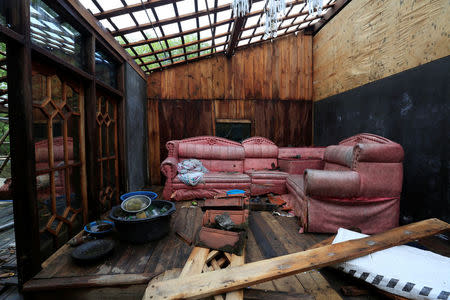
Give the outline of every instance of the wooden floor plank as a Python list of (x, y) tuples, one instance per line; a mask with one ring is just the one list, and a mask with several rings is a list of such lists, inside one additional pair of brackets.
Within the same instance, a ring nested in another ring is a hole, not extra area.
[[(257, 243), (253, 234), (251, 230), (250, 232), (249, 230), (248, 235), (246, 251), (246, 257), (245, 259), (246, 263), (254, 262), (262, 260), (264, 258), (259, 249)], [(267, 281), (269, 282), (266, 282), (254, 285), (252, 288), (264, 290), (276, 291), (277, 290), (274, 285), (272, 281)]]
[[(297, 280), (297, 284), (289, 282), (292, 286), (298, 286), (296, 292), (309, 293), (313, 295), (318, 299), (342, 299), (329, 285), (325, 278), (316, 270), (312, 270), (307, 272), (290, 276), (292, 278)], [(260, 215), (270, 227), (282, 237), (283, 237), (280, 241), (286, 249), (288, 253), (293, 253), (305, 250), (305, 248), (308, 243), (299, 242), (306, 236), (294, 232), (295, 236), (292, 236), (277, 220), (283, 217), (275, 217), (266, 212), (262, 212)], [(274, 281), (275, 286), (277, 286), (277, 281)], [(279, 281), (284, 279), (278, 279)]]
[[(276, 257), (279, 255), (273, 247), (273, 233), (271, 233), (269, 228), (269, 232), (267, 227), (260, 219), (260, 217), (257, 212), (253, 212), (249, 217), (249, 227), (257, 241), (257, 245), (259, 248), (264, 258), (271, 258)], [(276, 243), (276, 247), (278, 247), (280, 243)]]

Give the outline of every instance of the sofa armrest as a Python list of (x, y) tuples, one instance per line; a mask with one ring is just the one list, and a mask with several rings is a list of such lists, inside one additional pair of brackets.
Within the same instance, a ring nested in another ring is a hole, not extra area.
[(170, 179), (174, 178), (177, 174), (177, 167), (178, 161), (176, 158), (172, 157), (167, 157), (161, 164), (161, 172), (169, 179)]
[(326, 148), (324, 147), (280, 147), (278, 151), (278, 158), (300, 158), (305, 159), (309, 158), (309, 159), (313, 158), (318, 159), (323, 159), (324, 153)]
[(362, 162), (374, 162), (395, 163), (399, 163), (403, 161), (404, 155), (404, 151), (401, 145), (395, 143), (383, 144), (364, 144), (356, 144), (354, 150), (354, 157), (355, 161)]
[(351, 198), (359, 196), (360, 186), (360, 178), (359, 173), (352, 171), (336, 171), (320, 170), (306, 169), (304, 175), (304, 184), (305, 194), (309, 196), (314, 196), (336, 198)]

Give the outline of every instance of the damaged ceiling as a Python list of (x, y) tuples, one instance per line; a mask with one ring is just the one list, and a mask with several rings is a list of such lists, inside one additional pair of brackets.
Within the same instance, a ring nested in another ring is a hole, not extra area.
[[(232, 12), (231, 5), (232, 0), (93, 0), (79, 0), (85, 6), (115, 38), (135, 60), (142, 70), (148, 74), (153, 71), (220, 53), (231, 56), (236, 49), (263, 42), (265, 16), (264, 12), (268, 1), (256, 0), (252, 1), (249, 13), (243, 17), (235, 17)], [(317, 25), (336, 11), (335, 6), (339, 6), (340, 1), (332, 0), (324, 0), (323, 14), (319, 15), (310, 15), (305, 0), (287, 0), (285, 14), (282, 18), (277, 33), (277, 38)]]

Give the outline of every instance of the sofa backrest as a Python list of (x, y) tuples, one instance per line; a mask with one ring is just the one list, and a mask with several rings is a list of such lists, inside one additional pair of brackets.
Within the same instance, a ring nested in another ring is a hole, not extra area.
[(339, 145), (343, 145), (352, 146), (359, 143), (359, 144), (374, 143), (382, 144), (393, 143), (393, 141), (378, 135), (367, 133), (361, 133), (356, 135), (355, 135), (345, 139), (339, 142)]
[[(403, 177), (403, 164), (404, 152), (402, 146), (385, 138), (369, 134), (362, 134), (345, 140), (338, 145), (330, 146), (326, 148), (324, 156), (325, 165), (323, 169), (328, 170), (344, 171), (349, 170), (357, 171), (360, 175), (361, 180), (360, 193), (361, 197), (399, 197), (401, 192)], [(360, 140), (361, 143), (355, 142)]]
[(273, 142), (266, 138), (262, 137), (252, 137), (241, 142), (245, 152), (244, 171), (253, 170), (258, 170), (269, 169), (274, 168), (278, 166), (278, 147)]
[[(238, 172), (242, 173), (244, 169), (244, 158), (245, 156), (244, 149), (241, 144), (233, 141), (222, 138), (211, 136), (202, 136), (169, 142), (167, 146), (170, 152), (169, 146), (178, 148), (172, 150), (172, 153), (177, 153), (179, 162), (181, 160), (194, 158), (200, 160), (207, 169), (212, 172), (216, 172), (220, 171), (227, 172)], [(169, 143), (173, 143), (170, 146)]]

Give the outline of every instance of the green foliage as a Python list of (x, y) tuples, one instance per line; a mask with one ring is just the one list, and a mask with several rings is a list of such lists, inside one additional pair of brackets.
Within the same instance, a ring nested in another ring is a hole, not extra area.
[[(4, 136), (4, 135), (9, 129), (9, 122), (7, 121), (3, 120), (9, 117), (7, 112), (0, 112), (0, 117), (2, 120), (0, 120), (0, 138)], [(9, 155), (10, 151), (9, 136), (8, 136), (0, 147), (0, 156), (5, 157)], [(1, 177), (6, 178), (10, 177), (10, 164), (9, 162), (0, 175)], [(6, 43), (0, 43), (0, 50), (2, 53), (6, 53)], [(3, 90), (7, 89), (7, 83), (3, 81), (0, 85), (0, 89)], [(6, 76), (8, 71), (0, 69), (0, 77)], [(0, 54), (0, 60), (6, 59), (6, 56)], [(7, 97), (7, 94), (1, 97), (3, 98)], [(0, 164), (2, 164), (4, 160), (0, 160)]]
[[(154, 51), (158, 51), (183, 45), (183, 39), (180, 37), (167, 40), (167, 43), (163, 41), (159, 42), (159, 41), (151, 43), (151, 47), (148, 44), (140, 46), (133, 47), (137, 54), (140, 55), (150, 54), (152, 53), (151, 49), (152, 47)], [(156, 61), (156, 59), (161, 60), (169, 57), (169, 52), (163, 52), (157, 54), (144, 57), (141, 59), (145, 63), (150, 63)], [(184, 46), (170, 51), (170, 55), (176, 58), (172, 58), (174, 62), (182, 61), (185, 59), (184, 56), (177, 56), (184, 54)], [(197, 41), (197, 34), (190, 34), (183, 36), (185, 44), (189, 44)], [(185, 47), (187, 53), (199, 50), (199, 44), (197, 43)], [(200, 45), (200, 49), (207, 48), (211, 47), (211, 40), (206, 42), (201, 42)], [(147, 66), (151, 69), (155, 68), (159, 68), (159, 63), (154, 63)], [(213, 49), (207, 49), (209, 50), (202, 51), (200, 55), (211, 53), (213, 52)], [(169, 65), (171, 61), (166, 60), (161, 62), (161, 66)], [(198, 53), (188, 54), (188, 58), (198, 57)], [(127, 52), (132, 56), (135, 56), (131, 49), (126, 48)], [(121, 44), (125, 43), (121, 37), (115, 37)], [(147, 36), (148, 39), (153, 39), (156, 37), (152, 34)], [(140, 63), (140, 59), (135, 59), (138, 64)]]

